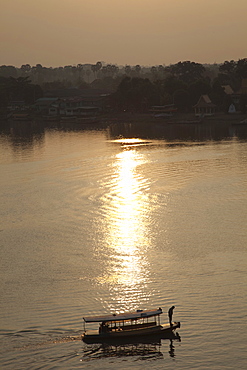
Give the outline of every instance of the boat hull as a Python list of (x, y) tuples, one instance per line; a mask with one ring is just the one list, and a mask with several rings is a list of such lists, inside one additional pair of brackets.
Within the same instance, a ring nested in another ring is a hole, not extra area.
[(174, 333), (175, 330), (180, 327), (180, 322), (174, 322), (172, 327), (169, 325), (161, 325), (153, 327), (137, 329), (138, 330), (114, 331), (106, 333), (98, 333), (97, 331), (93, 332), (94, 331), (85, 332), (82, 336), (82, 340), (86, 343), (92, 343), (113, 342), (124, 341), (129, 340), (133, 341), (140, 342), (145, 338), (154, 339), (154, 340), (161, 339), (173, 339), (177, 337)]

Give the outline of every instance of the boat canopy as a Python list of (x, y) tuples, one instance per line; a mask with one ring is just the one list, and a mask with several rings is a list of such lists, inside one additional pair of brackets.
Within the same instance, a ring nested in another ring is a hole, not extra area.
[(101, 316), (98, 316), (84, 317), (83, 320), (88, 323), (91, 322), (112, 322), (119, 321), (132, 320), (156, 316), (162, 314), (162, 309), (160, 308), (156, 310), (138, 310), (134, 312), (127, 312), (120, 314), (113, 314)]

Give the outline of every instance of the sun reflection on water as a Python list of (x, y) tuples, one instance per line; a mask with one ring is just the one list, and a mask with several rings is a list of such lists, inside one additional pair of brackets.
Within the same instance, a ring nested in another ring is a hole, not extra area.
[(145, 302), (151, 293), (146, 289), (149, 276), (149, 263), (147, 257), (147, 251), (150, 245), (150, 240), (148, 228), (148, 215), (150, 211), (149, 207), (147, 191), (149, 186), (147, 179), (143, 177), (138, 168), (141, 164), (146, 163), (147, 160), (144, 155), (131, 146), (117, 154), (113, 166), (113, 174), (111, 180), (101, 185), (107, 188), (107, 194), (104, 198), (104, 215), (105, 213), (104, 226), (105, 232), (104, 241), (108, 262), (107, 267), (100, 279), (101, 284), (108, 285), (111, 302), (108, 302), (108, 308), (112, 305), (114, 310), (122, 311), (136, 308), (140, 305), (140, 301)]

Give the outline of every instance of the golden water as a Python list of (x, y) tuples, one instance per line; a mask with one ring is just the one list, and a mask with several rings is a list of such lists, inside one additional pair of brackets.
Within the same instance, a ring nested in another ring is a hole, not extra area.
[[(128, 129), (128, 135), (116, 135), (112, 129), (76, 129), (46, 128), (41, 125), (25, 128), (18, 126), (2, 129), (0, 139), (0, 193), (1, 215), (0, 240), (1, 266), (0, 270), (1, 288), (0, 318), (1, 364), (8, 369), (90, 368), (95, 369), (163, 368), (194, 369), (245, 369), (247, 362), (246, 344), (247, 336), (246, 311), (247, 255), (246, 251), (247, 239), (246, 225), (247, 207), (247, 129), (219, 129), (214, 137), (215, 127), (187, 128), (152, 129), (144, 134)], [(113, 348), (97, 345), (89, 346), (78, 340), (82, 331), (82, 317), (87, 315), (162, 307), (165, 313), (162, 321), (167, 322), (166, 310), (175, 304), (174, 319), (181, 322), (181, 342), (162, 341), (159, 345)]]

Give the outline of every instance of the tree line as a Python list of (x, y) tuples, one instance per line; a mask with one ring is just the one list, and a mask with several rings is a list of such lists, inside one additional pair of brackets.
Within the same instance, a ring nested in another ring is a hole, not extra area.
[[(112, 95), (112, 102), (115, 110), (127, 110), (144, 112), (152, 105), (174, 104), (183, 112), (190, 111), (202, 94), (207, 94), (215, 104), (224, 110), (229, 106), (231, 98), (225, 94), (223, 86), (230, 85), (234, 91), (238, 91), (241, 87), (242, 80), (247, 78), (247, 58), (237, 60), (226, 61), (221, 64), (206, 65), (189, 61), (181, 61), (170, 66), (160, 65), (148, 67), (138, 65), (132, 66), (128, 65), (120, 66), (113, 64), (106, 64), (100, 61), (95, 64), (81, 64), (50, 68), (44, 67), (40, 64), (33, 66), (25, 64), (19, 68), (4, 65), (0, 66), (0, 102), (2, 106), (10, 99), (23, 98), (27, 103), (31, 103), (45, 92), (72, 87), (80, 89), (100, 89), (109, 91)], [(245, 111), (246, 97), (243, 93), (241, 97), (241, 110)]]
[[(226, 62), (218, 67), (218, 72), (214, 75), (213, 71), (203, 65), (189, 61), (177, 63), (166, 68), (164, 78), (159, 78), (157, 69), (152, 68), (153, 73), (157, 73), (156, 79), (152, 80), (146, 78), (132, 77), (126, 76), (120, 83), (115, 94), (115, 102), (119, 109), (145, 111), (152, 105), (159, 105), (174, 104), (180, 112), (190, 112), (192, 108), (198, 101), (201, 95), (206, 94), (211, 98), (212, 102), (216, 104), (220, 110), (227, 112), (230, 104), (233, 102), (231, 96), (226, 94), (224, 86), (230, 85), (234, 91), (240, 90), (243, 79), (247, 78), (247, 58), (236, 62)], [(243, 93), (240, 97), (240, 104), (238, 108), (244, 113), (246, 112), (247, 96)]]

